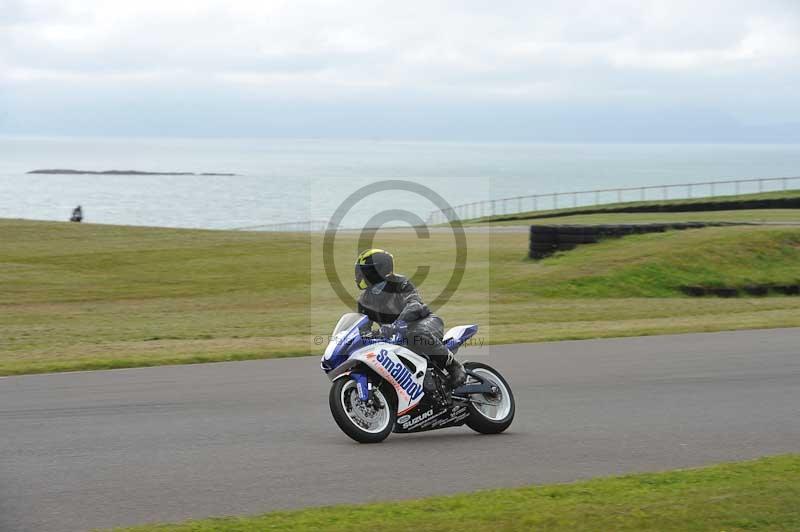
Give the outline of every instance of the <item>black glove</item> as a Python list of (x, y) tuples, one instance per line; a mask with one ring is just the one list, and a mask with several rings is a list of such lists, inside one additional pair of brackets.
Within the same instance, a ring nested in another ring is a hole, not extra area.
[(406, 337), (408, 326), (406, 322), (402, 320), (397, 320), (393, 323), (388, 325), (382, 325), (380, 329), (381, 335), (388, 339), (391, 343), (401, 343)]

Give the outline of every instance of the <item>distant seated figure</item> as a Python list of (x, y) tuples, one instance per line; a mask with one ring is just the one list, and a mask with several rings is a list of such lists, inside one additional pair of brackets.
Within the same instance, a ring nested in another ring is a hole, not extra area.
[(79, 204), (72, 212), (72, 214), (70, 220), (72, 222), (78, 222), (78, 223), (82, 221), (83, 217), (82, 207)]

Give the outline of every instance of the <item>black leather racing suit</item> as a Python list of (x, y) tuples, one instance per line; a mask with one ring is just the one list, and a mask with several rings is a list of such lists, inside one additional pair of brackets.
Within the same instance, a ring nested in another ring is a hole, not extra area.
[(442, 369), (447, 364), (449, 352), (442, 342), (444, 322), (429, 310), (411, 281), (404, 276), (392, 274), (388, 276), (385, 282), (370, 286), (361, 293), (358, 302), (358, 312), (366, 315), (371, 321), (381, 324), (390, 324), (399, 319), (408, 323), (407, 347), (418, 354), (426, 355)]

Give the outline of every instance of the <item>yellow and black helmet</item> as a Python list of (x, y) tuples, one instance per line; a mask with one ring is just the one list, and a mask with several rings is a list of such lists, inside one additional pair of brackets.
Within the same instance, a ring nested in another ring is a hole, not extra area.
[(393, 256), (385, 250), (379, 249), (370, 249), (359, 253), (355, 266), (355, 281), (359, 289), (363, 290), (370, 286), (385, 281), (387, 277), (393, 273), (394, 266), (393, 261)]

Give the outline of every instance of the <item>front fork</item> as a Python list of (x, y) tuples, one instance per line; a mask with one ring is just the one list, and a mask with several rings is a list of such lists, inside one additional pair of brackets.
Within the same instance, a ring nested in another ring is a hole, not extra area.
[(366, 374), (356, 372), (352, 372), (350, 375), (351, 378), (356, 381), (359, 398), (362, 402), (366, 402), (370, 400), (372, 395), (372, 384), (369, 380)]
[(359, 398), (360, 400), (370, 406), (374, 405), (377, 409), (381, 409), (385, 406), (382, 403), (374, 393), (374, 385), (366, 374), (354, 371), (350, 375), (351, 378), (356, 381)]

